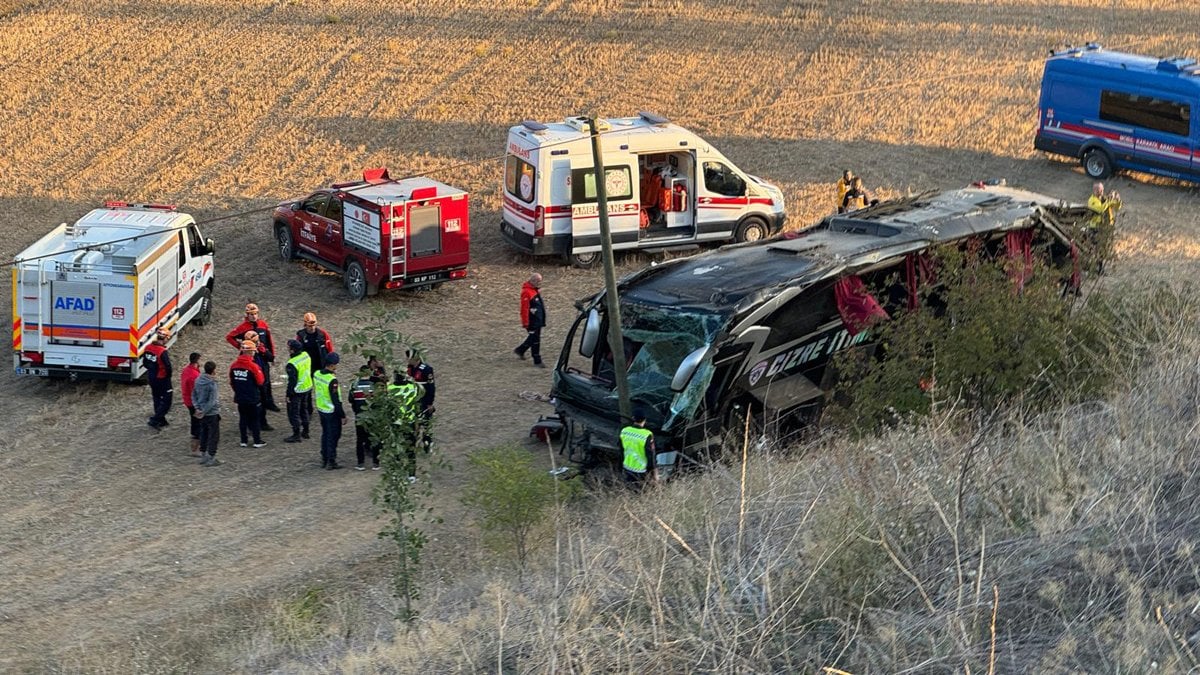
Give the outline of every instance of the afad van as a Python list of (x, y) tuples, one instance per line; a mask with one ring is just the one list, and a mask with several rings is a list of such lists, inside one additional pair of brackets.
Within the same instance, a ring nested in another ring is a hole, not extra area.
[[(764, 239), (780, 230), (786, 217), (781, 189), (740, 169), (701, 137), (657, 115), (644, 112), (635, 117), (602, 119), (596, 122), (605, 166), (605, 184), (613, 249), (682, 250), (705, 242), (752, 241)], [(502, 236), (513, 246), (529, 254), (558, 256), (580, 267), (590, 267), (599, 260), (601, 245), (590, 123), (585, 117), (572, 117), (558, 123), (525, 122), (509, 130), (503, 182)]]
[[(629, 395), (633, 406), (644, 408), (660, 454), (655, 460), (663, 477), (681, 460), (715, 454), (729, 437), (740, 447), (745, 423), (759, 430), (752, 438), (776, 438), (803, 427), (821, 405), (834, 383), (832, 356), (858, 344), (869, 350), (873, 342), (871, 323), (920, 302), (920, 291), (937, 284), (927, 255), (938, 246), (972, 244), (990, 255), (1023, 259), (1043, 255), (1057, 272), (1072, 276), (1071, 226), (1087, 213), (1081, 205), (1064, 205), (1045, 196), (1005, 187), (977, 187), (919, 195), (873, 206), (850, 215), (831, 216), (798, 235), (720, 249), (647, 267), (620, 281), (618, 289)], [(573, 460), (598, 462), (618, 459), (620, 417), (604, 290), (580, 303), (554, 370), (551, 396), (566, 434), (562, 442)]]
[(1184, 180), (1200, 181), (1200, 121), (1195, 114), (1200, 105), (1200, 66), (1194, 58), (1161, 59), (1105, 50), (1097, 44), (1052, 53), (1045, 64), (1040, 99), (1040, 119), (1035, 141), (1036, 149), (1079, 159), (1087, 175), (1100, 180), (1123, 168)]

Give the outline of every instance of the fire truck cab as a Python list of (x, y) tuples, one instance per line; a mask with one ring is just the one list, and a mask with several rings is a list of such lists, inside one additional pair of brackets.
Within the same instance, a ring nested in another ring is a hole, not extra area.
[(429, 286), (466, 276), (469, 252), (468, 195), (464, 191), (426, 177), (392, 180), (385, 168), (364, 170), (363, 181), (340, 183), (316, 191), (302, 200), (282, 203), (274, 210), (274, 227), (279, 256), (285, 261), (303, 258), (343, 274), (346, 290), (355, 301), (377, 293), (380, 288), (390, 289)]
[[(605, 167), (605, 185), (613, 249), (677, 250), (708, 242), (761, 240), (781, 230), (786, 216), (781, 189), (738, 168), (704, 139), (658, 115), (644, 111), (636, 117), (604, 119), (596, 121)], [(546, 124), (528, 120), (509, 130), (502, 191), (503, 199), (501, 234), (512, 246), (532, 255), (558, 255), (579, 267), (590, 267), (598, 261), (601, 247), (591, 124), (585, 117), (571, 117), (562, 122)]]

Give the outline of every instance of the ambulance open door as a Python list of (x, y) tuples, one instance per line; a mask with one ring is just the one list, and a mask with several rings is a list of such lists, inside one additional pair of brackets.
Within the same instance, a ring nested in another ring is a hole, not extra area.
[[(637, 246), (639, 229), (639, 202), (634, 190), (633, 169), (629, 164), (607, 165), (605, 172), (605, 182), (611, 237), (615, 248), (628, 248)], [(572, 209), (572, 253), (576, 255), (599, 251), (601, 246), (595, 172), (590, 162), (586, 163), (573, 161), (570, 178)]]

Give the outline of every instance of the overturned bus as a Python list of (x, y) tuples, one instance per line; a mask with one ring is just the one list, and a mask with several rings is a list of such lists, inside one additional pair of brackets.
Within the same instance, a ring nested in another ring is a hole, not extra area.
[[(923, 253), (936, 246), (974, 241), (992, 253), (1026, 260), (1036, 255), (1067, 266), (1076, 255), (1071, 232), (1085, 210), (1033, 193), (1006, 187), (978, 185), (960, 190), (927, 193), (883, 203), (851, 214), (831, 216), (805, 232), (727, 248), (651, 266), (622, 279), (618, 291), (630, 396), (634, 406), (644, 407), (658, 443), (660, 475), (683, 457), (699, 457), (719, 446), (728, 430), (741, 430), (747, 415), (778, 420), (799, 417), (820, 406), (833, 384), (829, 366), (832, 354), (870, 339), (871, 314), (886, 313), (916, 299)], [(567, 432), (563, 441), (574, 459), (597, 459), (609, 452), (617, 454), (620, 419), (603, 291), (581, 302), (554, 371), (552, 397)]]

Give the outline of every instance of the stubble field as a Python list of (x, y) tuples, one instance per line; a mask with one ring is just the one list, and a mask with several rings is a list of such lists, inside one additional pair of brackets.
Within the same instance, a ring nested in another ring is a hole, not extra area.
[[(0, 2), (0, 254), (6, 261), (58, 222), (72, 221), (106, 198), (175, 202), (202, 221), (219, 248), (214, 323), (186, 330), (172, 354), (179, 363), (193, 350), (226, 365), (233, 355), (222, 338), (252, 298), (280, 337), (297, 329), (302, 312), (315, 311), (337, 340), (361, 323), (372, 304), (408, 310), (404, 331), (425, 343), (438, 374), (441, 447), (460, 467), (467, 451), (524, 438), (533, 419), (550, 409), (518, 395), (548, 389), (550, 376), (509, 353), (521, 337), (516, 306), (520, 283), (534, 270), (543, 272), (550, 317), (544, 349), (557, 355), (574, 300), (595, 291), (602, 276), (515, 254), (499, 238), (499, 162), (507, 126), (526, 118), (549, 120), (579, 113), (622, 115), (653, 109), (699, 131), (742, 168), (781, 185), (788, 199), (790, 227), (812, 222), (831, 208), (832, 183), (843, 168), (854, 168), (881, 197), (995, 177), (1066, 199), (1082, 199), (1090, 185), (1075, 165), (1046, 159), (1031, 150), (1041, 57), (1050, 46), (1090, 39), (1155, 54), (1196, 53), (1196, 11), (1191, 1), (803, 2), (400, 2), (63, 0), (59, 2)], [(237, 448), (232, 415), (226, 414), (221, 468), (202, 470), (187, 456), (187, 434), (179, 400), (169, 428), (157, 433), (144, 425), (150, 398), (144, 387), (21, 380), (8, 371), (0, 383), (0, 671), (58, 669), (82, 654), (112, 645), (125, 650), (133, 636), (177, 637), (189, 622), (214, 621), (223, 609), (291, 586), (358, 573), (384, 552), (369, 496), (372, 474), (318, 471), (316, 441), (286, 446), (276, 431), (262, 450)], [(277, 260), (264, 207), (382, 164), (395, 176), (455, 167), (435, 176), (472, 192), (473, 262), (470, 278), (432, 292), (381, 295), (360, 306), (348, 303), (337, 277)], [(1128, 202), (1113, 277), (1191, 274), (1200, 255), (1196, 188), (1137, 176), (1113, 180)], [(437, 475), (435, 505), (447, 520), (431, 532), (432, 583), (447, 583), (463, 564), (481, 559), (458, 505), (459, 474)], [(618, 261), (625, 272), (649, 262), (646, 256), (624, 255)], [(12, 293), (8, 273), (0, 275), (0, 296)]]

